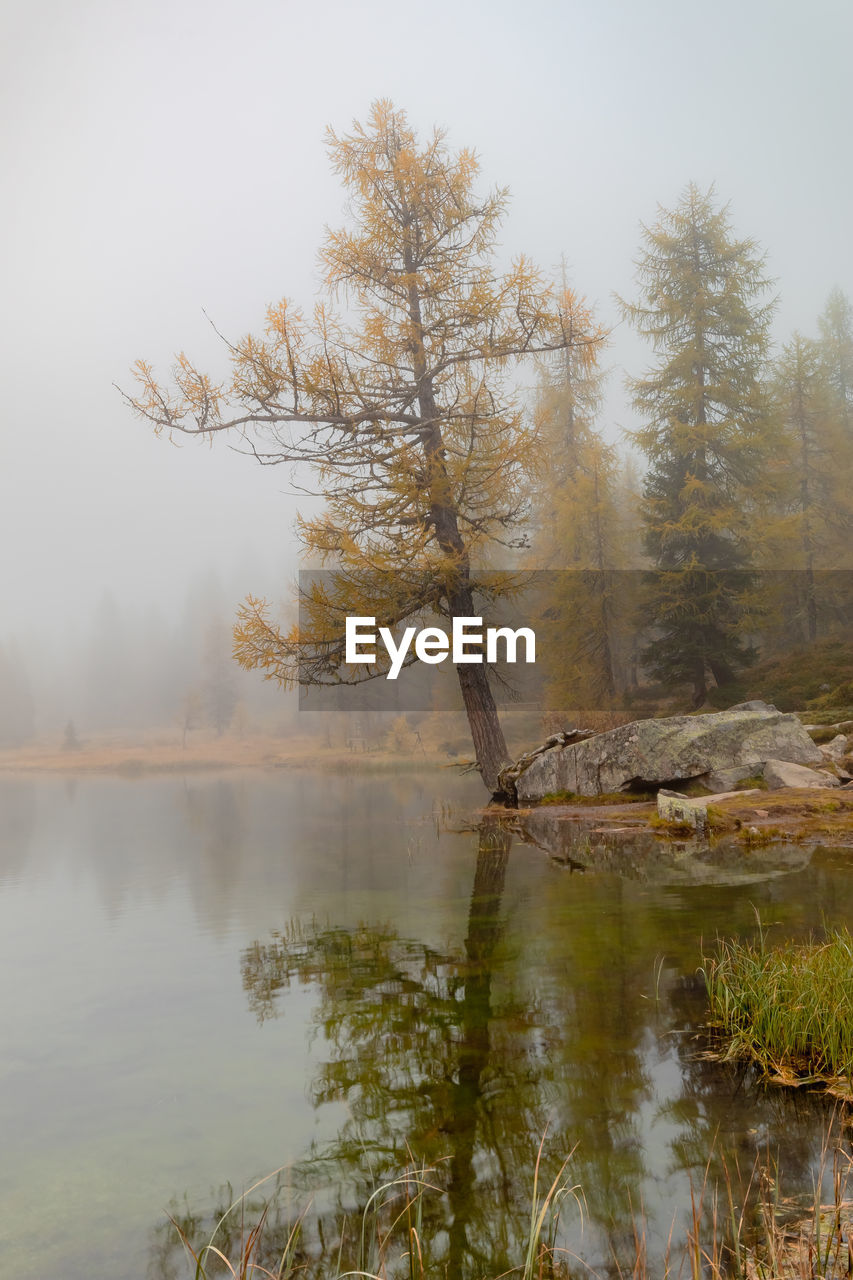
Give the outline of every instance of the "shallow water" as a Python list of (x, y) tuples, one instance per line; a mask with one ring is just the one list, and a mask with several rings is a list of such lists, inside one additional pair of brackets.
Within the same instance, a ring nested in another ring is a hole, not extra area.
[(370, 777), (288, 773), (152, 779), (4, 779), (0, 785), (0, 1199), (0, 1257), (16, 1279), (112, 1280), (189, 1275), (165, 1212), (207, 1220), (227, 1194), (282, 1166), (295, 1210), (313, 1196), (311, 1219), (333, 1241), (342, 1208), (357, 1212), (378, 1180), (406, 1165), (406, 1152), (436, 1168), (424, 1235), (451, 1275), (495, 1274), (521, 1259), (538, 1144), (545, 1130), (544, 1171), (550, 1177), (571, 1150), (570, 1180), (583, 1189), (583, 1229), (574, 1200), (563, 1208), (561, 1243), (601, 1269), (631, 1245), (631, 1207), (643, 1206), (650, 1247), (660, 1247), (714, 1148), (748, 1174), (757, 1153), (778, 1150), (786, 1190), (809, 1196), (828, 1108), (812, 1097), (762, 1089), (741, 1073), (699, 1057), (704, 997), (696, 966), (716, 933), (754, 935), (757, 916), (785, 936), (851, 918), (853, 884), (847, 854), (819, 849), (803, 868), (781, 859), (741, 880), (664, 879), (618, 875), (618, 856), (600, 867), (560, 861), (498, 829), (466, 830), (483, 795), (476, 781), (437, 772)]

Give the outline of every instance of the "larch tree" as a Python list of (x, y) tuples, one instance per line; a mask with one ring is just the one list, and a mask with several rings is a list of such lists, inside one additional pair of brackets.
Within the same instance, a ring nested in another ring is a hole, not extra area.
[[(318, 304), (309, 323), (286, 299), (268, 310), (265, 332), (230, 344), (232, 375), (219, 384), (180, 355), (171, 389), (162, 389), (147, 363), (136, 364), (139, 390), (131, 403), (160, 432), (209, 436), (223, 431), (243, 435), (262, 464), (309, 464), (326, 503), (322, 516), (298, 522), (305, 549), (329, 570), (301, 594), (299, 626), (283, 634), (264, 601), (248, 598), (235, 631), (235, 653), (243, 667), (256, 668), (285, 684), (337, 684), (382, 676), (382, 665), (345, 670), (345, 617), (369, 614), (391, 629), (433, 613), (450, 618), (482, 614), (475, 602), (510, 588), (508, 575), (478, 597), (473, 572), (496, 548), (517, 546), (528, 506), (528, 476), (535, 437), (512, 384), (513, 365), (525, 357), (599, 341), (585, 312), (567, 312), (527, 259), (520, 258), (503, 274), (495, 262), (495, 242), (507, 201), (506, 190), (476, 195), (478, 162), (470, 150), (451, 153), (440, 130), (420, 145), (404, 113), (379, 100), (365, 125), (355, 122), (351, 134), (326, 136), (331, 159), (349, 194), (350, 224), (327, 234), (321, 253), (330, 300)], [(456, 670), (481, 776), (492, 790), (508, 755), (485, 665), (467, 662)]]
[(848, 447), (853, 447), (853, 306), (845, 294), (837, 287), (830, 292), (826, 306), (819, 320), (821, 358), (834, 394), (836, 411), (842, 427), (846, 434)]
[[(618, 491), (619, 466), (615, 450), (605, 441), (595, 425), (601, 402), (603, 375), (590, 350), (569, 348), (551, 359), (543, 369), (536, 406), (540, 442), (534, 507), (537, 528), (531, 560), (544, 571), (542, 613), (539, 624), (546, 675), (546, 700), (552, 710), (587, 709), (612, 703), (618, 688), (617, 623), (617, 574), (622, 538)], [(564, 284), (561, 300), (566, 312), (577, 310), (578, 302)]]
[(703, 193), (692, 183), (673, 210), (660, 209), (657, 224), (643, 228), (644, 247), (637, 264), (640, 302), (622, 303), (623, 313), (654, 348), (656, 360), (645, 376), (631, 380), (634, 406), (645, 423), (631, 435), (649, 461), (643, 500), (644, 544), (655, 568), (650, 574), (644, 610), (656, 631), (645, 657), (648, 670), (669, 684), (690, 683), (696, 708), (706, 699), (709, 670), (718, 683), (726, 683), (751, 655), (743, 635), (752, 556), (751, 537), (755, 513), (768, 478), (764, 464), (771, 449), (772, 423), (761, 381), (773, 304), (761, 302), (769, 283), (755, 242), (734, 238), (726, 207), (716, 208), (712, 190)]
[(781, 425), (787, 440), (785, 467), (788, 545), (780, 548), (781, 560), (795, 570), (795, 609), (791, 621), (797, 628), (802, 621), (803, 638), (813, 642), (817, 637), (821, 598), (820, 571), (839, 567), (853, 530), (853, 507), (849, 496), (853, 473), (848, 440), (838, 404), (819, 345), (796, 333), (775, 364), (773, 385)]

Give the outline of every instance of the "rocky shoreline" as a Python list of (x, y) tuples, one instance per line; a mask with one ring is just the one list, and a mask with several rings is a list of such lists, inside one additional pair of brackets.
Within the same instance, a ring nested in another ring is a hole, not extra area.
[(853, 740), (839, 732), (827, 743), (818, 745), (797, 717), (757, 700), (718, 713), (640, 721), (598, 734), (569, 729), (521, 758), (501, 774), (503, 804), (514, 811), (509, 825), (524, 842), (535, 845), (569, 871), (609, 870), (629, 878), (672, 884), (734, 884), (787, 874), (806, 865), (818, 845), (853, 849), (853, 785), (850, 752)]
[(500, 794), (508, 804), (520, 806), (541, 803), (560, 796), (592, 797), (617, 793), (657, 792), (662, 788), (680, 793), (687, 785), (706, 795), (728, 793), (749, 778), (770, 788), (837, 787), (852, 780), (849, 739), (842, 733), (825, 746), (819, 746), (796, 715), (782, 712), (757, 699), (720, 712), (635, 721), (597, 734), (583, 729), (569, 729), (556, 735), (500, 772)]

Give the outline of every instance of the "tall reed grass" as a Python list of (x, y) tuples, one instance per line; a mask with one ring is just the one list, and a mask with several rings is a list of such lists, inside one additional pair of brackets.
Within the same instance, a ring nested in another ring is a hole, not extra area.
[[(691, 1181), (689, 1217), (682, 1238), (675, 1240), (673, 1226), (662, 1257), (650, 1258), (644, 1215), (635, 1218), (633, 1245), (626, 1257), (612, 1259), (602, 1274), (557, 1245), (560, 1203), (572, 1197), (583, 1217), (583, 1193), (565, 1177), (570, 1155), (550, 1186), (541, 1182), (542, 1144), (538, 1153), (531, 1195), (529, 1234), (515, 1268), (498, 1276), (449, 1274), (446, 1262), (431, 1262), (430, 1217), (424, 1213), (425, 1197), (442, 1192), (434, 1169), (424, 1166), (407, 1170), (376, 1187), (351, 1231), (356, 1250), (355, 1265), (343, 1263), (343, 1240), (321, 1249), (304, 1238), (305, 1213), (285, 1231), (271, 1211), (280, 1185), (265, 1202), (249, 1201), (252, 1194), (276, 1175), (255, 1184), (220, 1216), (206, 1244), (193, 1245), (186, 1227), (171, 1219), (185, 1247), (191, 1280), (438, 1280), (631, 1280), (849, 1280), (853, 1273), (853, 1202), (847, 1193), (852, 1163), (837, 1115), (826, 1132), (810, 1203), (785, 1197), (780, 1172), (769, 1158), (756, 1162), (739, 1201), (733, 1188), (743, 1180), (731, 1176), (728, 1162), (722, 1158), (722, 1180), (712, 1182), (709, 1163), (698, 1187)], [(264, 1240), (271, 1223), (273, 1239)]]
[(823, 941), (768, 946), (764, 930), (760, 930), (758, 942), (719, 941), (716, 954), (706, 960), (703, 970), (709, 998), (711, 1021), (729, 1041), (721, 1053), (725, 1058), (749, 1058), (773, 1079), (788, 1084), (823, 1082), (836, 1096), (851, 1098), (851, 1075), (853, 1071), (853, 939), (846, 927), (831, 931)]
[[(445, 1265), (431, 1263), (429, 1234), (424, 1221), (424, 1199), (429, 1193), (442, 1194), (442, 1188), (434, 1178), (438, 1170), (424, 1166), (411, 1168), (375, 1187), (354, 1224), (345, 1223), (336, 1248), (323, 1249), (322, 1240), (309, 1242), (304, 1237), (306, 1210), (283, 1233), (279, 1214), (271, 1213), (280, 1187), (276, 1181), (271, 1196), (259, 1202), (253, 1193), (282, 1174), (282, 1169), (255, 1183), (220, 1215), (204, 1243), (191, 1238), (197, 1221), (169, 1218), (182, 1243), (189, 1266), (188, 1277), (197, 1280), (355, 1280), (450, 1280)], [(555, 1245), (561, 1202), (569, 1195), (581, 1207), (578, 1191), (564, 1176), (571, 1156), (567, 1157), (556, 1178), (548, 1186), (540, 1180), (544, 1139), (537, 1156), (532, 1189), (529, 1232), (519, 1263), (510, 1273), (524, 1280), (562, 1280), (570, 1274), (558, 1257), (560, 1251)], [(355, 1256), (353, 1265), (343, 1263), (345, 1243)]]

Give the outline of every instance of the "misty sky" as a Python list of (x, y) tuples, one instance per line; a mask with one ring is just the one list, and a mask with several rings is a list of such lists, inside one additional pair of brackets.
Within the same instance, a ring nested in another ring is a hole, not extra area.
[[(853, 10), (849, 0), (817, 0), (807, 6), (780, 0), (628, 0), (423, 3), (184, 0), (29, 0), (6, 0), (2, 46), (3, 138), (3, 422), (0, 437), (0, 638), (50, 629), (57, 641), (111, 588), (120, 601), (176, 609), (191, 576), (214, 566), (238, 592), (272, 593), (294, 555), (293, 500), (283, 468), (262, 469), (219, 443), (169, 446), (129, 413), (111, 384), (130, 386), (129, 365), (142, 356), (166, 372), (173, 352), (182, 348), (215, 371), (225, 366), (201, 308), (231, 337), (260, 326), (266, 304), (286, 295), (309, 307), (320, 280), (315, 258), (324, 225), (342, 222), (344, 195), (328, 168), (322, 138), (328, 123), (344, 132), (379, 97), (391, 97), (422, 131), (441, 123), (455, 146), (472, 145), (481, 156), (483, 186), (508, 183), (513, 194), (501, 251), (508, 257), (522, 250), (550, 271), (565, 253), (574, 285), (615, 325), (613, 290), (631, 298), (640, 221), (653, 222), (657, 204), (672, 205), (688, 180), (716, 185), (738, 232), (761, 242), (781, 297), (776, 333), (784, 341), (796, 326), (809, 334), (833, 284), (853, 295), (849, 89)], [(613, 332), (610, 434), (632, 422), (619, 388), (621, 365), (639, 373), (647, 354), (622, 326)]]

